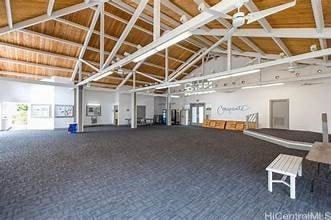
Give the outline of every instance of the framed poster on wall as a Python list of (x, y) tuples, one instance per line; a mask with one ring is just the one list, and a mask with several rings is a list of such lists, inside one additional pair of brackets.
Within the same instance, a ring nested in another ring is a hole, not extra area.
[(101, 116), (101, 105), (99, 104), (87, 104), (86, 109), (86, 116)]
[(74, 117), (74, 106), (72, 105), (55, 105), (54, 114), (55, 114), (55, 118), (69, 118)]
[(51, 105), (45, 104), (31, 104), (31, 117), (34, 118), (50, 118), (51, 116)]

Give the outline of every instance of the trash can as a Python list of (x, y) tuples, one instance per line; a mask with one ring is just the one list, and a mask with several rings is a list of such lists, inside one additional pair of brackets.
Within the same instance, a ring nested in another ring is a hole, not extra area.
[(71, 123), (70, 125), (69, 123), (68, 132), (68, 133), (73, 134), (77, 133), (77, 123)]

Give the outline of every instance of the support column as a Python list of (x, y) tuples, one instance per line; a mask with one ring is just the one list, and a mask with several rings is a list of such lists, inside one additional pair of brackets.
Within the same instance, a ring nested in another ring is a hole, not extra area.
[(232, 68), (232, 40), (231, 35), (228, 39), (227, 44), (227, 70), (231, 70)]
[(168, 88), (167, 101), (166, 105), (167, 113), (167, 126), (171, 126), (171, 95), (170, 88)]
[[(83, 86), (78, 86), (75, 90), (75, 110), (76, 108), (75, 120), (78, 126), (77, 132), (82, 132), (84, 131), (83, 124)], [(81, 82), (82, 78), (82, 65), (81, 61), (77, 61), (79, 62), (78, 67), (78, 82)]]
[[(136, 96), (136, 92), (132, 92), (131, 95), (131, 128), (137, 128), (137, 107)], [(136, 74), (134, 71), (133, 76), (133, 91), (136, 87)]]
[(77, 132), (82, 132), (84, 131), (83, 124), (83, 86), (78, 86), (76, 89), (76, 122), (78, 126), (78, 128)]

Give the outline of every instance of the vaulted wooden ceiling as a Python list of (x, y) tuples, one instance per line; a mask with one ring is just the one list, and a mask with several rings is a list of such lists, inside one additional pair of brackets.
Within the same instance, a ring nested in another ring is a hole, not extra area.
[[(83, 43), (96, 8), (88, 8), (53, 20), (51, 20), (6, 34), (0, 35), (0, 76), (2, 77), (38, 79), (51, 76), (71, 77), (74, 68), (78, 58), (80, 49)], [(105, 59), (121, 35), (134, 10), (137, 6), (137, 2), (133, 0), (122, 0), (120, 5), (113, 1), (105, 4)], [(266, 17), (272, 28), (316, 28), (312, 7), (310, 0), (298, 0), (295, 7), (268, 17)], [(137, 45), (145, 46), (153, 41), (152, 13), (153, 1), (150, 0), (148, 6), (144, 11), (145, 16), (137, 21), (117, 53), (117, 59), (123, 58), (126, 53), (131, 53), (137, 50)], [(208, 36), (194, 36), (169, 48), (169, 65), (170, 71), (174, 71), (191, 56), (203, 46), (207, 47), (216, 42), (218, 37)], [(195, 0), (162, 0), (161, 12), (165, 15), (161, 20), (163, 27), (161, 33), (167, 29), (172, 29), (181, 24), (180, 17), (184, 14), (191, 18), (199, 13)], [(48, 0), (11, 0), (13, 24), (42, 15), (47, 14)], [(159, 53), (150, 57), (139, 67), (138, 71), (163, 79), (165, 72), (165, 53)], [(314, 44), (321, 48), (319, 39), (300, 39), (286, 38), (281, 40), (292, 55), (305, 53), (310, 51), (310, 46)], [(100, 24), (98, 20), (83, 59), (96, 66), (99, 64)], [(246, 38), (266, 54), (279, 54), (283, 51), (272, 38)], [(115, 87), (123, 81), (125, 74), (114, 73), (110, 76), (99, 81), (97, 86), (106, 87)], [(288, 0), (253, 0), (254, 4), (261, 10), (288, 2)], [(325, 27), (331, 27), (331, 0), (322, 0), (322, 4)], [(55, 0), (54, 11), (84, 2), (79, 0)], [(248, 44), (238, 37), (233, 37), (233, 44), (238, 51), (254, 51)], [(0, 28), (8, 25), (6, 13), (5, 0), (0, 0)], [(154, 82), (151, 79), (138, 74), (137, 79), (138, 86)], [(83, 79), (91, 75), (95, 70), (83, 63)], [(210, 29), (219, 28), (227, 28), (218, 21), (212, 21), (205, 26)], [(241, 28), (262, 28), (258, 21), (248, 25), (245, 25)], [(205, 0), (210, 7), (219, 2), (219, 0)], [(123, 67), (127, 69), (133, 69), (133, 63)], [(197, 63), (186, 72), (190, 72), (201, 63)], [(331, 41), (327, 39), (327, 47), (331, 47)], [(126, 84), (131, 85), (133, 80), (129, 80)], [(242, 11), (248, 12), (247, 8), (243, 7)], [(226, 45), (221, 45), (220, 48), (226, 48)]]

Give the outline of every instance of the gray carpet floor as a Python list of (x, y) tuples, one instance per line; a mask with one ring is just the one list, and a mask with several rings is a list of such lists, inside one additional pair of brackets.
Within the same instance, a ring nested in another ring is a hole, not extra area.
[[(315, 165), (305, 160), (303, 166), (303, 177), (297, 179), (297, 200), (292, 200), (289, 196), (289, 189), (283, 184), (274, 185), (274, 193), (267, 192), (267, 174), (264, 168), (280, 153), (305, 156), (306, 152), (288, 149), (241, 134), (243, 133), (210, 129), (183, 127), (159, 127), (143, 127), (133, 130), (126, 128), (117, 129), (110, 127), (99, 132), (95, 127), (85, 134), (69, 135), (62, 130), (52, 131), (0, 132), (0, 219), (265, 219), (265, 213), (275, 212), (290, 213), (325, 212), (331, 211), (331, 186), (324, 180), (316, 182), (315, 193), (310, 193), (310, 181), (315, 169)], [(322, 173), (326, 173), (326, 167), (322, 167)]]

